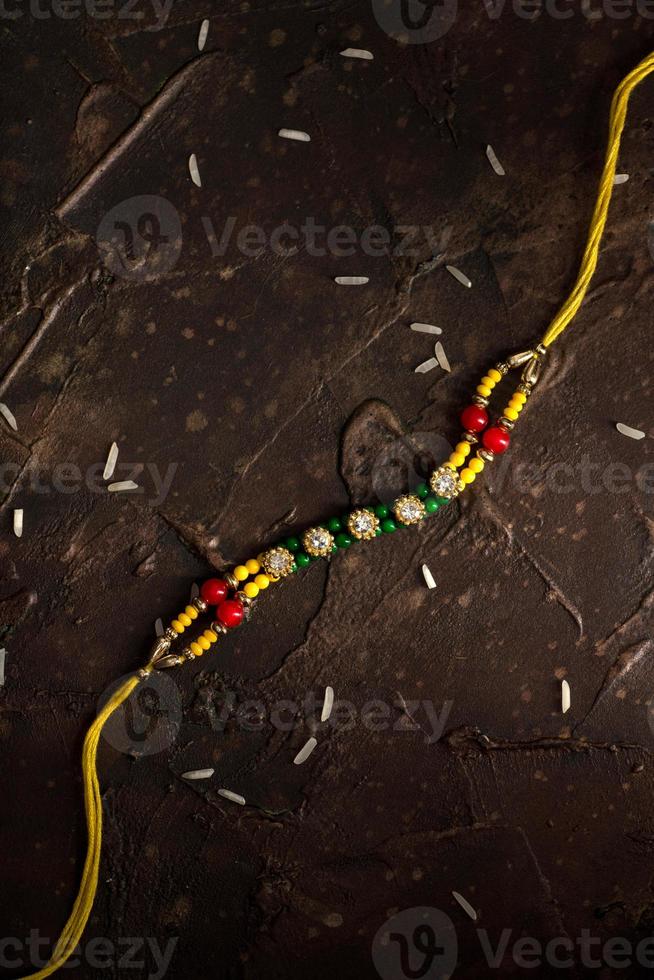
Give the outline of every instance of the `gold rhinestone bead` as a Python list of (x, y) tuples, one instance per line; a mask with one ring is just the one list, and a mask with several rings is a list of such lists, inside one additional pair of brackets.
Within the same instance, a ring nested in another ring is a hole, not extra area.
[(477, 405), (483, 407), (487, 407), (489, 404), (489, 399), (486, 397), (478, 394), (472, 397), (472, 402)]
[(210, 624), (210, 628), (214, 633), (218, 635), (223, 634), (227, 634), (228, 628), (221, 623), (216, 621)]
[(443, 465), (434, 471), (431, 475), (429, 483), (432, 491), (436, 496), (448, 499), (456, 497), (464, 487), (455, 470)]
[(479, 441), (477, 436), (475, 433), (466, 430), (462, 435), (462, 440), (472, 445), (476, 444)]
[(487, 462), (491, 462), (495, 459), (495, 454), (490, 449), (480, 448), (478, 452), (479, 457)]
[(393, 511), (398, 522), (404, 525), (410, 525), (418, 523), (425, 517), (425, 508), (423, 502), (415, 495), (410, 494), (399, 497), (393, 504)]
[(164, 631), (163, 636), (169, 640), (175, 640), (179, 634), (172, 626), (168, 626)]
[(502, 376), (504, 376), (508, 373), (509, 369), (508, 363), (504, 362), (498, 362), (495, 366), (496, 370), (499, 371)]
[(532, 385), (528, 384), (524, 382), (520, 382), (517, 386), (516, 390), (522, 392), (528, 397), (532, 394)]
[(293, 554), (285, 547), (279, 546), (270, 549), (263, 553), (261, 557), (261, 563), (266, 573), (273, 578), (285, 577), (290, 574), (294, 563)]
[(316, 557), (324, 557), (331, 554), (334, 544), (334, 539), (331, 533), (323, 527), (318, 526), (307, 529), (302, 535), (302, 542), (305, 552), (310, 555)]
[(365, 509), (357, 509), (350, 513), (347, 519), (347, 528), (352, 537), (358, 540), (369, 540), (375, 537), (380, 524), (379, 519), (373, 512)]
[(508, 431), (512, 431), (514, 429), (515, 423), (511, 420), (505, 417), (506, 416), (501, 416), (498, 420), (498, 425)]
[(191, 605), (200, 613), (204, 613), (208, 610), (208, 605), (205, 600), (198, 596), (192, 600)]
[(233, 589), (238, 589), (240, 584), (234, 575), (230, 572), (226, 572), (223, 577), (229, 586)]

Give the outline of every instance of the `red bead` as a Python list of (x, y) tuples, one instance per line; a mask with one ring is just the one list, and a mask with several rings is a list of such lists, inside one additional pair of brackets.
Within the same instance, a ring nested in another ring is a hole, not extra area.
[(488, 425), (488, 414), (482, 406), (471, 404), (462, 411), (461, 416), (461, 421), (465, 429), (472, 432), (480, 432)]
[(484, 432), (482, 439), (484, 447), (496, 454), (503, 454), (507, 449), (510, 442), (510, 435), (506, 430), (498, 426), (493, 426)]
[(217, 620), (225, 626), (231, 628), (238, 626), (242, 622), (244, 613), (243, 606), (239, 600), (235, 599), (227, 599), (219, 604), (216, 611)]
[(225, 600), (228, 594), (228, 583), (222, 579), (212, 578), (205, 581), (202, 585), (200, 591), (201, 598), (210, 605), (217, 605)]

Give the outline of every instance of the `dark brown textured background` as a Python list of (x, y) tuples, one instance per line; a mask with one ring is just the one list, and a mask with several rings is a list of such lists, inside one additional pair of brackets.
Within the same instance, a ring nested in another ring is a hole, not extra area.
[[(176, 3), (163, 29), (120, 19), (3, 18), (2, 303), (0, 395), (19, 419), (17, 435), (0, 426), (1, 461), (14, 464), (2, 504), (0, 641), (8, 650), (6, 683), (0, 694), (1, 936), (57, 936), (79, 879), (84, 842), (79, 761), (82, 734), (106, 685), (144, 661), (157, 617), (174, 614), (194, 581), (285, 532), (373, 497), (383, 454), (405, 432), (457, 438), (457, 412), (477, 379), (496, 359), (537, 339), (573, 280), (595, 192), (611, 93), (621, 76), (652, 48), (654, 22), (634, 16), (527, 20), (467, 2), (446, 35), (430, 45), (399, 45), (379, 27), (369, 3), (192, 3)], [(601, 482), (609, 464), (651, 465), (653, 360), (651, 325), (653, 267), (648, 242), (654, 184), (653, 80), (635, 96), (618, 168), (632, 177), (617, 189), (597, 277), (583, 312), (555, 351), (512, 446), (510, 468), (488, 472), (471, 494), (424, 526), (339, 555), (265, 595), (253, 620), (215, 655), (176, 674), (184, 712), (174, 746), (139, 759), (106, 744), (100, 752), (107, 831), (99, 894), (86, 936), (179, 938), (168, 977), (271, 978), (375, 977), (370, 942), (394, 910), (430, 905), (450, 914), (460, 938), (458, 977), (490, 977), (471, 923), (453, 901), (452, 889), (467, 896), (496, 943), (503, 928), (545, 941), (554, 936), (646, 937), (654, 919), (653, 735), (647, 717), (652, 684), (653, 491), (630, 478), (610, 493)], [(469, 292), (456, 283), (423, 235), (411, 256), (243, 256), (232, 242), (224, 256), (212, 256), (201, 218), (220, 230), (228, 216), (272, 230), (283, 222), (434, 228), (446, 255), (474, 280)], [(182, 251), (173, 268), (149, 279), (112, 275), (97, 252), (97, 228), (109, 210), (141, 194), (169, 200), (182, 220)], [(300, 711), (294, 732), (215, 725), (226, 691), (268, 705), (322, 691), (327, 683), (358, 708), (377, 698), (392, 705), (392, 731), (317, 726)], [(102, 464), (112, 438), (121, 446), (121, 462), (177, 468), (169, 495), (155, 502), (146, 469), (139, 497), (51, 489), (56, 466)], [(453, 702), (442, 740), (431, 745), (402, 712), (401, 701)], [(430, 353), (429, 338), (408, 331), (413, 319), (439, 323), (453, 372), (411, 373)], [(559, 462), (577, 466), (586, 456), (595, 467), (589, 484), (576, 474), (566, 492), (556, 492), (546, 474)], [(304, 767), (292, 766), (294, 754), (315, 729), (320, 745)], [(71, 970), (73, 976), (147, 976), (116, 967)], [(374, 62), (346, 61), (337, 53), (348, 44), (373, 50)], [(371, 284), (349, 291), (333, 284), (337, 274), (366, 274)], [(179, 773), (212, 764), (213, 781), (187, 785)], [(615, 432), (616, 420), (641, 427), (649, 438), (634, 443)], [(278, 140), (280, 125), (308, 130), (309, 145)], [(508, 171), (495, 177), (483, 151), (490, 141)], [(221, 785), (244, 794), (244, 810), (215, 795)], [(12, 509), (26, 510), (23, 540), (11, 535)], [(572, 711), (560, 714), (560, 679), (572, 685)], [(515, 486), (516, 466), (539, 464), (528, 484)], [(186, 165), (196, 152), (204, 186), (193, 187)], [(499, 976), (548, 975), (520, 969), (507, 957)], [(212, 21), (202, 57), (195, 41), (204, 16)], [(430, 594), (419, 574), (427, 560), (439, 585)], [(604, 967), (599, 976), (643, 975)]]

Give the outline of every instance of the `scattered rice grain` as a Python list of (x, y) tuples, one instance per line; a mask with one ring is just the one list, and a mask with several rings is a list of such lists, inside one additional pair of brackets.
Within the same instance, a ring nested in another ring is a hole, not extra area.
[(451, 373), (451, 367), (448, 359), (445, 353), (442, 343), (440, 341), (435, 344), (435, 355), (439, 365), (444, 370)]
[(22, 537), (23, 531), (23, 523), (24, 513), (23, 509), (14, 509), (13, 514), (13, 529), (15, 536), (19, 538)]
[(103, 473), (103, 479), (108, 480), (113, 476), (119, 452), (117, 444), (113, 442), (110, 448), (105, 465)]
[(456, 266), (446, 265), (447, 271), (458, 281), (467, 288), (471, 288), (472, 284), (471, 280), (460, 270)]
[(617, 431), (626, 436), (633, 439), (638, 440), (645, 438), (645, 433), (642, 431), (629, 426), (623, 423), (617, 423), (616, 426)]
[(630, 176), (628, 173), (619, 173), (615, 174), (613, 183), (616, 185), (620, 185), (625, 183), (629, 180)]
[(570, 709), (571, 703), (571, 690), (568, 681), (564, 679), (561, 684), (561, 705), (562, 713), (566, 713)]
[(214, 774), (215, 770), (212, 768), (207, 768), (205, 769), (200, 769), (186, 772), (182, 774), (182, 778), (189, 780), (202, 780), (211, 778)]
[(291, 129), (283, 128), (278, 131), (278, 135), (282, 138), (298, 141), (307, 142), (312, 141), (310, 136), (307, 132)]
[(455, 891), (452, 891), (452, 895), (455, 900), (460, 906), (469, 916), (473, 921), (477, 921), (478, 916), (477, 912), (467, 900), (459, 893)]
[(315, 737), (311, 737), (297, 754), (294, 760), (294, 765), (300, 765), (307, 760), (317, 746), (317, 740)]
[(5, 665), (7, 652), (3, 647), (0, 651), (0, 686), (4, 686), (5, 682)]
[(429, 590), (436, 588), (436, 583), (430, 570), (426, 563), (422, 565), (422, 571), (425, 582)]
[(201, 187), (202, 185), (197, 162), (197, 158), (195, 153), (190, 155), (188, 164), (191, 178), (193, 182), (196, 186)]
[(0, 412), (7, 422), (11, 428), (15, 431), (17, 431), (17, 425), (15, 417), (11, 411), (6, 404), (0, 402)]
[(158, 639), (164, 634), (164, 628), (162, 619), (158, 618), (155, 622), (155, 634)]
[(432, 357), (418, 365), (415, 369), (415, 373), (421, 373), (419, 374), (427, 373), (437, 367), (439, 363), (435, 357)]
[(233, 792), (227, 789), (222, 789), (222, 788), (218, 790), (218, 794), (222, 797), (235, 803), (242, 806), (246, 804), (245, 798), (240, 795)]
[(334, 701), (334, 691), (331, 686), (327, 686), (325, 690), (324, 700), (321, 713), (321, 722), (326, 722), (330, 717), (332, 712)]
[(201, 24), (198, 37), (198, 50), (201, 51), (204, 49), (208, 33), (210, 23), (208, 19), (204, 19)]
[(506, 173), (495, 152), (492, 146), (489, 143), (486, 148), (486, 155), (495, 173), (499, 176), (505, 176)]
[(373, 60), (374, 56), (368, 49), (346, 48), (340, 52), (340, 55), (344, 57), (356, 58), (364, 60)]
[(108, 485), (107, 490), (111, 492), (131, 491), (139, 489), (139, 485), (128, 479), (127, 481), (119, 481)]
[(442, 329), (434, 325), (420, 322), (415, 322), (410, 325), (410, 329), (417, 332), (425, 333), (434, 335), (438, 335), (442, 334)]
[(337, 276), (334, 281), (338, 284), (347, 286), (364, 285), (369, 282), (369, 277), (359, 276)]

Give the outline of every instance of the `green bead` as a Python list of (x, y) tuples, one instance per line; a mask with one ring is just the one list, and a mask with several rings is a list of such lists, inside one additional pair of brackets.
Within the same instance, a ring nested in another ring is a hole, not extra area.
[(292, 536), (287, 539), (285, 543), (286, 548), (293, 553), (297, 552), (300, 548), (300, 540), (296, 537)]
[(397, 530), (397, 526), (394, 520), (389, 518), (382, 521), (381, 528), (384, 533), (389, 533), (393, 532)]
[(427, 513), (432, 514), (438, 510), (441, 505), (438, 499), (432, 496), (428, 496), (424, 501), (424, 505)]
[(436, 497), (438, 498), (435, 498), (439, 505), (439, 506), (443, 506), (449, 503), (450, 502), (450, 498), (440, 497)]
[(297, 562), (294, 561), (292, 565), (291, 566), (291, 573), (293, 573), (297, 572), (298, 567)]
[(374, 514), (376, 510), (375, 506), (371, 505), (366, 505), (363, 509), (370, 512)]
[(339, 533), (335, 538), (335, 542), (338, 548), (347, 548), (353, 543), (353, 539), (347, 534), (343, 533)]
[(384, 533), (379, 525), (375, 530), (375, 536), (377, 537), (382, 535)]
[(301, 552), (296, 555), (295, 561), (298, 567), (303, 568), (307, 567), (310, 563), (310, 557), (306, 554)]
[(329, 520), (327, 524), (327, 529), (332, 533), (336, 533), (342, 530), (342, 521), (338, 518), (334, 517)]
[(421, 499), (425, 499), (429, 494), (429, 488), (426, 483), (422, 482), (417, 486), (415, 490), (415, 494)]
[(377, 517), (383, 520), (389, 516), (389, 508), (385, 505), (382, 504), (375, 507), (375, 513)]

